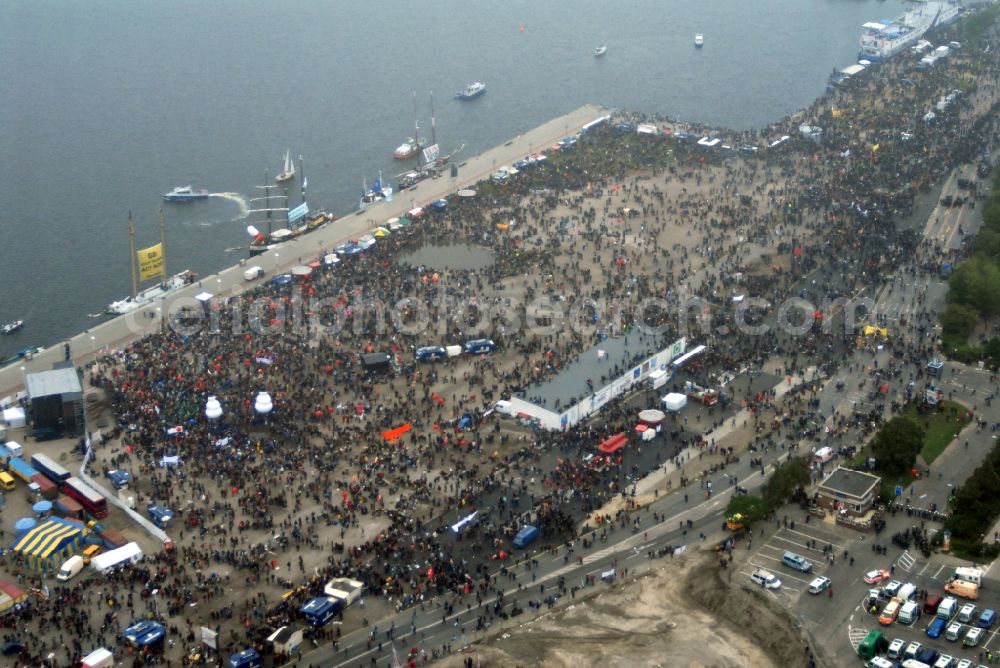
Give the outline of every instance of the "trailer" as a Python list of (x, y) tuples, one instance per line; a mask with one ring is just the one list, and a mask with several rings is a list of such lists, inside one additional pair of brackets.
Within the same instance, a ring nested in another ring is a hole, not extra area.
[(329, 623), (341, 611), (343, 604), (338, 600), (333, 597), (317, 597), (310, 600), (300, 608), (300, 612), (310, 625), (317, 628), (322, 627)]
[(36, 454), (31, 456), (30, 460), (33, 467), (56, 484), (60, 485), (72, 475), (70, 472), (46, 455), (42, 454)]
[(143, 556), (142, 550), (137, 543), (131, 542), (120, 548), (99, 554), (92, 559), (90, 565), (92, 569), (99, 573), (104, 574), (109, 572), (113, 569), (126, 563), (134, 564), (142, 560)]
[(8, 462), (8, 468), (11, 473), (26, 483), (33, 482), (32, 477), (39, 473), (36, 469), (31, 466), (18, 457), (11, 457)]
[(514, 547), (521, 549), (525, 548), (537, 539), (540, 533), (536, 527), (529, 525), (525, 525), (518, 533), (512, 541)]
[(348, 578), (336, 578), (329, 581), (324, 588), (324, 593), (328, 596), (340, 600), (343, 604), (345, 608), (360, 598), (364, 591), (364, 585), (362, 582)]

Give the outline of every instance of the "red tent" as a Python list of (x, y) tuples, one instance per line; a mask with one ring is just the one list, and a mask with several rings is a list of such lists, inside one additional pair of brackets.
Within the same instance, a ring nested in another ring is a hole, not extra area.
[(628, 437), (624, 431), (614, 436), (610, 437), (604, 441), (598, 446), (598, 450), (607, 454), (612, 454), (624, 447), (628, 441)]
[(399, 437), (408, 432), (412, 427), (411, 423), (407, 422), (399, 427), (389, 430), (383, 431), (382, 435), (385, 441), (394, 441), (399, 439)]

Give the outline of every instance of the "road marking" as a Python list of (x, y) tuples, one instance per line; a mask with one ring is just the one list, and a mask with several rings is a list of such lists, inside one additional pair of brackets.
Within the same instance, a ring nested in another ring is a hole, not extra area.
[(849, 640), (855, 652), (856, 652), (859, 645), (868, 634), (868, 630), (863, 628), (854, 629), (849, 623), (848, 628), (848, 634)]
[(931, 578), (936, 580), (940, 574), (942, 570), (944, 570), (947, 566), (947, 564), (942, 564), (941, 566), (935, 573)]
[(916, 559), (905, 550), (904, 551), (897, 560), (896, 564), (905, 570), (911, 571), (916, 561)]

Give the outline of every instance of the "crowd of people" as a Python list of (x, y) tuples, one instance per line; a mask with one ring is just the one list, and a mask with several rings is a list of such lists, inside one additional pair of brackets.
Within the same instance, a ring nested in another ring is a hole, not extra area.
[[(783, 300), (798, 298), (817, 304), (882, 281), (890, 274), (932, 272), (937, 249), (904, 221), (953, 167), (980, 160), (997, 137), (997, 52), (967, 49), (945, 66), (915, 77), (906, 58), (883, 64), (863, 79), (830, 91), (808, 109), (761, 130), (720, 133), (735, 150), (710, 149), (667, 134), (710, 130), (621, 113), (574, 145), (501, 184), (481, 183), (476, 198), (456, 198), (355, 256), (287, 284), (267, 284), (209, 305), (210, 314), (189, 313), (87, 368), (87, 386), (103, 390), (118, 425), (96, 453), (94, 468), (131, 468), (139, 507), (151, 502), (175, 509), (174, 548), (154, 555), (140, 567), (60, 588), (17, 622), (37, 658), (55, 652), (55, 665), (67, 665), (98, 645), (113, 646), (122, 627), (139, 616), (156, 616), (169, 627), (166, 652), (134, 660), (176, 664), (201, 625), (219, 629), (222, 652), (257, 647), (278, 626), (295, 621), (297, 607), (336, 575), (365, 581), (370, 603), (364, 614), (376, 618), (376, 599), (397, 610), (444, 599), (450, 607), (503, 588), (508, 569), (532, 569), (531, 560), (511, 562), (509, 542), (526, 517), (541, 529), (540, 545), (574, 547), (598, 537), (582, 527), (639, 477), (667, 462), (709, 469), (733, 454), (701, 436), (743, 406), (763, 417), (775, 412), (772, 394), (747, 389), (704, 411), (696, 425), (676, 417), (660, 438), (593, 465), (582, 458), (608, 435), (633, 429), (635, 402), (614, 402), (590, 421), (557, 434), (489, 411), (497, 400), (531, 389), (599, 341), (642, 328), (660, 328), (659, 339), (715, 340), (687, 377), (711, 388), (718, 372), (754, 368), (791, 376), (810, 366), (834, 370), (857, 345), (857, 332), (813, 326), (802, 333), (746, 331)], [(482, 244), (493, 250), (493, 263), (475, 270), (412, 266), (401, 258), (424, 245)], [(798, 435), (823, 408), (793, 391), (780, 408), (785, 420), (765, 421), (744, 447), (777, 447), (776, 434)], [(492, 354), (417, 364), (413, 349), (484, 337), (499, 344)], [(964, 91), (950, 110), (926, 124), (922, 114), (942, 93), (960, 87)], [(925, 336), (898, 343), (902, 358), (924, 360), (932, 344)], [(390, 372), (373, 374), (361, 361), (365, 352), (389, 352)], [(664, 128), (661, 138), (636, 135), (627, 124), (642, 121)], [(734, 308), (736, 294), (757, 297), (759, 312)], [(258, 411), (254, 397), (263, 390), (273, 398), (273, 411)], [(820, 141), (798, 134), (803, 122), (824, 128)], [(223, 417), (205, 417), (208, 396), (221, 400)], [(340, 638), (338, 629), (312, 634), (316, 643)], [(449, 527), (476, 511), (476, 519), (458, 534)], [(626, 511), (600, 516), (609, 524), (628, 522)], [(923, 335), (933, 323), (927, 314), (912, 325)], [(409, 432), (387, 439), (384, 432), (409, 424)], [(769, 149), (784, 134), (793, 139)]]

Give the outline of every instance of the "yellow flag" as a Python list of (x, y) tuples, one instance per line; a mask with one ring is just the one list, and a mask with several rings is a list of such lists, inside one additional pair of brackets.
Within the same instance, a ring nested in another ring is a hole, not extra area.
[(162, 242), (155, 245), (138, 251), (137, 256), (140, 276), (140, 280), (145, 280), (152, 277), (164, 275), (165, 266)]

